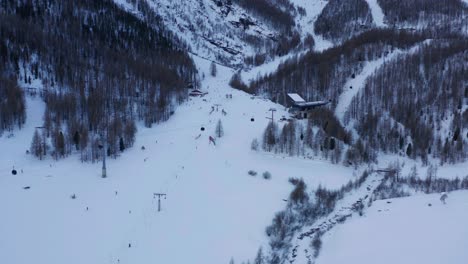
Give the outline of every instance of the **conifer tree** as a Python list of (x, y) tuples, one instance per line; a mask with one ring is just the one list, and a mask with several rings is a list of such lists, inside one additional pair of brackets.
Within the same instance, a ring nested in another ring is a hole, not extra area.
[(221, 120), (218, 120), (218, 121), (215, 131), (217, 137), (220, 138), (224, 136), (224, 132)]

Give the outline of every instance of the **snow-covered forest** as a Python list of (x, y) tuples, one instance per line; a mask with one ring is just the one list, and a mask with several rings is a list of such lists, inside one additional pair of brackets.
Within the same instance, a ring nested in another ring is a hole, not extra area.
[(0, 235), (0, 263), (200, 263), (259, 264), (364, 262), (378, 258), (384, 263), (466, 263), (468, 238), (466, 200), (468, 196), (468, 2), (464, 0), (257, 0), (76, 0), (1, 0), (0, 5)]

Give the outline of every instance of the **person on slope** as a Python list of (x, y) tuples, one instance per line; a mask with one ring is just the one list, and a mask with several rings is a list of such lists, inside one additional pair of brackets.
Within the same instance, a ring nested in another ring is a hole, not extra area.
[(216, 144), (215, 139), (211, 136), (209, 136), (209, 144), (214, 143), (212, 144), (216, 146)]

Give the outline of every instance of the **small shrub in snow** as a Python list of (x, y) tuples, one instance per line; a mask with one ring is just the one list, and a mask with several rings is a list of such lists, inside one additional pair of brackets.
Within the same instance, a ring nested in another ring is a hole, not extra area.
[(257, 139), (254, 139), (251, 144), (251, 150), (258, 151), (259, 145), (259, 143)]
[(320, 252), (322, 246), (322, 242), (319, 234), (317, 234), (311, 242), (311, 245), (314, 250), (314, 257), (317, 258)]
[(253, 170), (249, 170), (248, 173), (250, 176), (256, 176), (257, 174), (257, 172)]
[(263, 178), (267, 180), (271, 179), (271, 173), (267, 171), (266, 171), (262, 174), (263, 176)]
[(446, 200), (448, 197), (449, 196), (445, 193), (444, 192), (440, 198), (441, 202), (444, 204), (446, 204)]
[(210, 66), (210, 73), (212, 77), (216, 77), (217, 73), (217, 68), (215, 63), (213, 61)]
[(294, 186), (298, 184), (299, 180), (299, 179), (291, 177), (288, 181), (293, 185), (294, 185)]

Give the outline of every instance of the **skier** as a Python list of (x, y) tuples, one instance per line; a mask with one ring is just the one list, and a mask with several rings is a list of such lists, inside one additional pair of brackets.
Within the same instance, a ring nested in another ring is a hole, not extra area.
[(212, 144), (216, 146), (215, 139), (211, 136), (209, 136), (209, 144), (214, 143)]
[(446, 200), (448, 197), (448, 195), (444, 192), (440, 198), (441, 202), (444, 204), (446, 204)]

